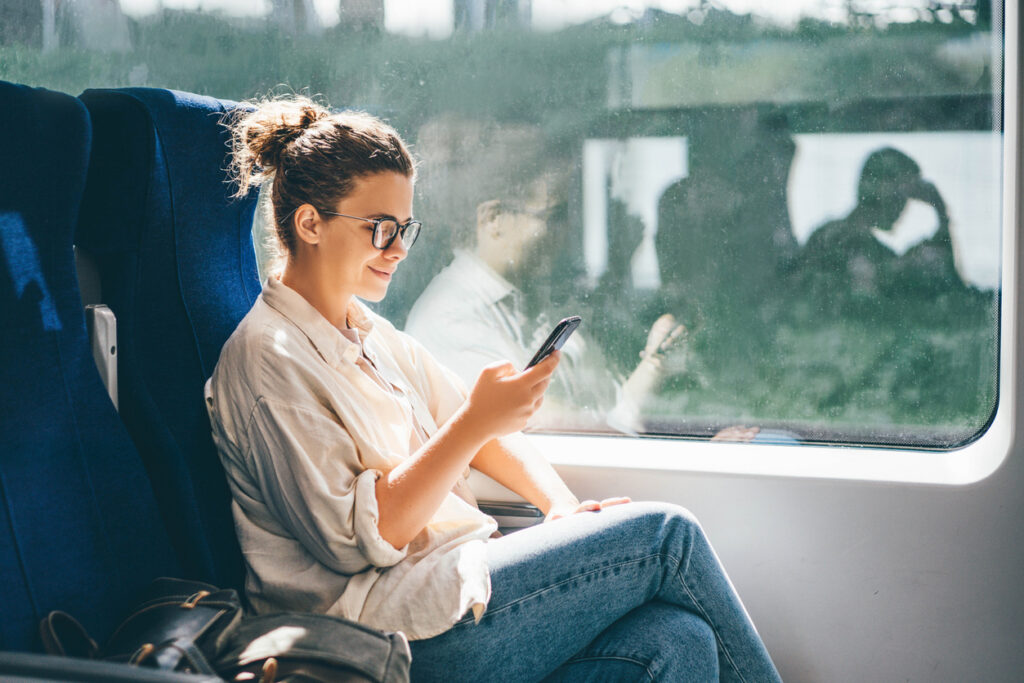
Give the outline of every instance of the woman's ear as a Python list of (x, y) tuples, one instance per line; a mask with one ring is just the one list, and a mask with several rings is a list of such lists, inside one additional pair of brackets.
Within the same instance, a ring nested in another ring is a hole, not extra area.
[(317, 210), (312, 205), (307, 203), (298, 207), (294, 213), (292, 219), (296, 238), (300, 241), (314, 246), (319, 243), (321, 236), (322, 220)]

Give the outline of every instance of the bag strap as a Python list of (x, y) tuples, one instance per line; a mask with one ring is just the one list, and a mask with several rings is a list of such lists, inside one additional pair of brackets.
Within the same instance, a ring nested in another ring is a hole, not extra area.
[(382, 678), (382, 683), (405, 683), (409, 681), (411, 661), (411, 651), (407, 637), (404, 632), (398, 631), (396, 632), (386, 632), (385, 634), (391, 644), (391, 649)]
[(205, 656), (193, 640), (188, 637), (179, 637), (164, 642), (158, 645), (145, 644), (136, 651), (128, 662), (138, 666), (153, 665), (158, 669), (182, 671), (182, 659), (187, 663), (185, 670), (190, 673), (217, 674)]
[(85, 628), (75, 619), (64, 611), (52, 611), (40, 621), (40, 635), (45, 650), (48, 654), (89, 659), (95, 659), (98, 654), (98, 645), (89, 635)]
[(194, 671), (213, 673), (208, 661), (221, 649), (225, 634), (236, 626), (242, 615), (236, 604), (214, 600), (209, 603), (200, 596), (183, 602), (172, 600), (152, 601), (123, 621), (101, 652), (103, 658), (118, 661), (129, 661), (170, 670), (191, 666)]

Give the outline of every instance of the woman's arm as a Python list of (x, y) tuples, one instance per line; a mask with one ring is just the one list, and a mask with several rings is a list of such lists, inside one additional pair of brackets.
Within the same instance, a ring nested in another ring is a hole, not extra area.
[(494, 364), (484, 369), (462, 407), (415, 453), (377, 481), (378, 528), (382, 537), (397, 548), (403, 547), (422, 530), (439, 507), (465, 469), (484, 446), (496, 438), (521, 430), (541, 404), (552, 373), (561, 355), (556, 351), (542, 362), (521, 373), (509, 363)]
[(554, 507), (577, 507), (579, 502), (544, 456), (521, 434), (512, 434), (488, 442), (481, 448), (470, 464), (476, 469), (524, 498), (537, 507), (546, 515)]
[(471, 463), (475, 468), (534, 504), (544, 513), (546, 522), (581, 512), (596, 512), (605, 507), (631, 502), (629, 497), (613, 497), (601, 501), (591, 500), (579, 501), (550, 464), (520, 433), (487, 442)]

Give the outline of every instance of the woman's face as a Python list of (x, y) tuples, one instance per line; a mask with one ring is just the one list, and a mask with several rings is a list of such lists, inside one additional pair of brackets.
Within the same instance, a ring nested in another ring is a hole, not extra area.
[[(377, 249), (372, 243), (374, 224), (352, 218), (324, 215), (325, 228), (317, 250), (325, 277), (331, 278), (331, 289), (341, 295), (353, 295), (365, 300), (375, 302), (384, 298), (395, 270), (408, 253), (398, 236), (386, 250)], [(390, 218), (403, 225), (412, 218), (413, 180), (394, 171), (360, 177), (355, 182), (352, 192), (333, 207), (335, 212), (363, 218)]]

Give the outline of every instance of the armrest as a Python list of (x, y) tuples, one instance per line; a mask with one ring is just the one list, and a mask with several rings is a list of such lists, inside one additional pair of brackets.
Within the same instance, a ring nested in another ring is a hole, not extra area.
[(480, 501), (478, 504), (481, 511), (495, 519), (502, 530), (512, 530), (532, 526), (543, 521), (544, 515), (538, 508), (526, 502)]
[(98, 661), (68, 657), (17, 652), (0, 652), (0, 680), (11, 683), (40, 683), (52, 681), (103, 683), (223, 683), (217, 676), (184, 674), (140, 667), (122, 663)]
[(117, 328), (116, 319), (112, 311), (105, 305), (99, 304), (85, 306), (86, 322), (94, 360), (103, 382), (116, 409), (118, 408), (117, 367)]

